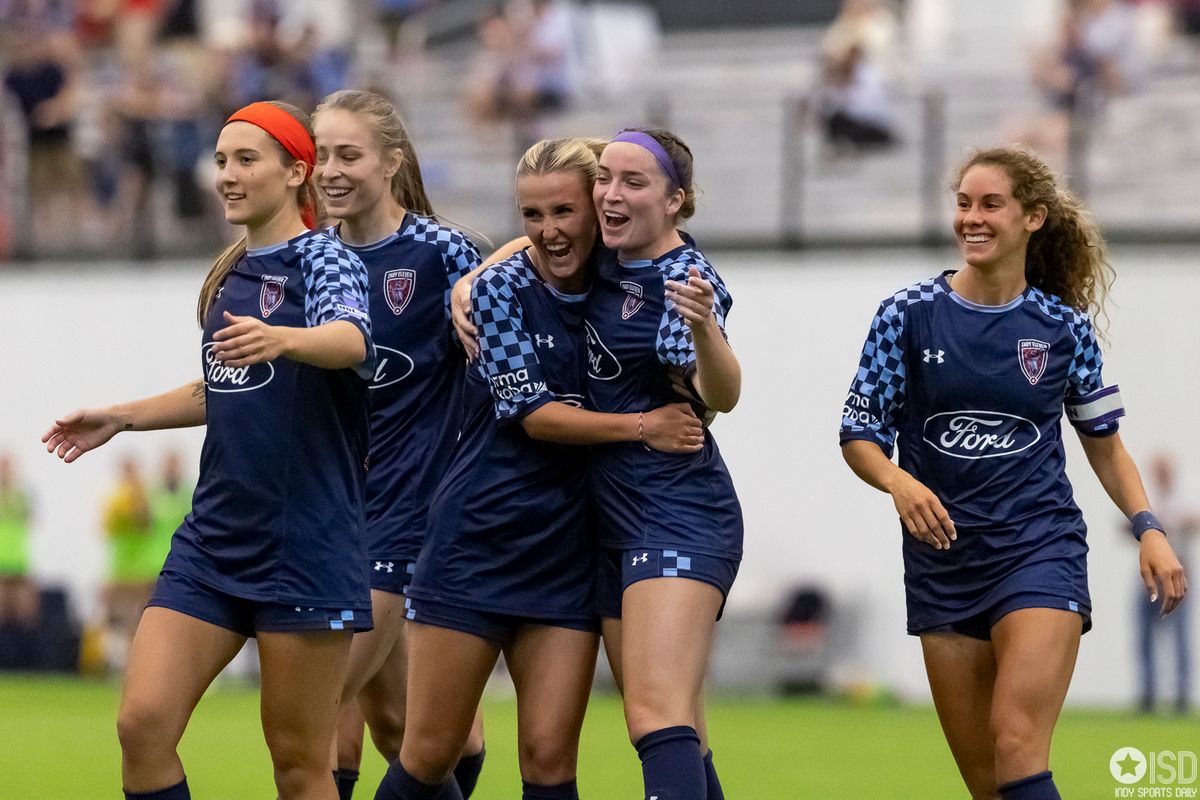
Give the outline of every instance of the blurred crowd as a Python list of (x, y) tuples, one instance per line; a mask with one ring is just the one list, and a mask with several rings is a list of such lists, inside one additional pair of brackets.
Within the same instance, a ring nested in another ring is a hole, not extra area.
[[(636, 93), (646, 65), (659, 48), (657, 22), (648, 6), (595, 0), (38, 0), (0, 0), (0, 188), (0, 262), (19, 257), (87, 254), (142, 258), (211, 252), (228, 234), (208, 186), (211, 169), (208, 148), (227, 113), (255, 99), (280, 98), (309, 109), (328, 92), (348, 86), (374, 89), (406, 107), (406, 100), (430, 75), (425, 47), (429, 19), (455, 6), (463, 30), (476, 22), (476, 38), (457, 41), (438, 78), (459, 93), (462, 130), (477, 132), (474, 142), (515, 141), (512, 151), (555, 130), (551, 122), (586, 95), (590, 103)], [(1200, 36), (1200, 0), (1059, 0), (1060, 18), (1030, 53), (1030, 92), (1043, 98), (1040, 115), (1013, 120), (1010, 138), (1032, 144), (1058, 165), (1076, 115), (1095, 112), (1109, 98), (1137, 91), (1145, 60), (1158, 56), (1169, 41)], [(903, 125), (902, 101), (920, 90), (912, 76), (908, 33), (919, 0), (842, 0), (840, 11), (819, 38), (816, 86), (796, 86), (813, 97), (814, 120), (826, 152), (852, 158), (915, 144)]]
[[(0, 258), (82, 250), (151, 259), (169, 249), (218, 240), (224, 234), (207, 186), (207, 147), (227, 114), (251, 101), (275, 97), (309, 110), (327, 93), (349, 86), (364, 86), (394, 97), (424, 51), (421, 18), (438, 0), (338, 0), (322, 3), (257, 0), (0, 0), (0, 66), (4, 73), (5, 102), (0, 107), (0, 180), (16, 191), (0, 192)], [(575, 4), (561, 0), (510, 0), (487, 10), (479, 20), (475, 54), (462, 86), (465, 115), (478, 124), (505, 122), (535, 130), (538, 117), (565, 108), (576, 92), (580, 35)]]

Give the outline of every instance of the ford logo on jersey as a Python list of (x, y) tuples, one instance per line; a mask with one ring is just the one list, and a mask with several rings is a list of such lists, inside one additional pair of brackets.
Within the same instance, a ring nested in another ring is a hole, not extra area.
[(376, 389), (392, 385), (409, 376), (414, 371), (414, 363), (411, 357), (404, 353), (391, 348), (376, 345), (377, 356), (377, 364), (374, 377), (369, 389)]
[(620, 363), (600, 339), (594, 328), (589, 322), (585, 322), (585, 336), (587, 348), (588, 372), (589, 376), (595, 379), (605, 381), (611, 380), (619, 376), (622, 371)]
[(1007, 456), (1022, 452), (1041, 439), (1040, 431), (1033, 422), (1025, 418), (1000, 412), (976, 410), (965, 410), (937, 414), (928, 418), (924, 424), (923, 439), (938, 451), (950, 456), (967, 459), (977, 459)]
[(229, 367), (216, 360), (213, 350), (214, 343), (210, 342), (201, 347), (207, 386), (210, 391), (227, 393), (248, 391), (260, 388), (270, 382), (274, 375), (274, 366), (268, 362), (239, 367)]

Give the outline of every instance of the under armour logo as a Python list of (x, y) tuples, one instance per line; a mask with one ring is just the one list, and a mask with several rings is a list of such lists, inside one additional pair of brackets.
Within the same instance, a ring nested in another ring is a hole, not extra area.
[(385, 571), (389, 574), (393, 572), (394, 562), (389, 561), (389, 562), (376, 561), (374, 567), (374, 571)]
[(536, 345), (540, 346), (544, 346), (552, 350), (554, 346), (552, 335), (535, 334), (534, 336)]
[(643, 552), (640, 556), (638, 555), (633, 556), (631, 566), (635, 566), (640, 563), (647, 563), (648, 559), (648, 553)]
[(924, 349), (924, 353), (923, 362), (928, 363), (932, 362), (939, 364), (944, 363), (944, 350), (931, 351), (930, 349)]

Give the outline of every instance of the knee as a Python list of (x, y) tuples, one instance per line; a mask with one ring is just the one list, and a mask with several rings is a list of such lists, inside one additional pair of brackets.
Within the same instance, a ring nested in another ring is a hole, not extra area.
[(426, 783), (439, 783), (450, 776), (461, 754), (462, 748), (460, 742), (453, 742), (443, 736), (414, 736), (408, 736), (401, 749), (401, 760), (406, 770), (414, 777)]
[(1017, 761), (1022, 761), (1040, 752), (1043, 748), (1043, 740), (1048, 746), (1048, 739), (1038, 727), (1030, 716), (1019, 712), (1011, 711), (1006, 713), (993, 715), (991, 727), (996, 764), (1007, 764)]
[(395, 759), (400, 751), (403, 742), (405, 731), (405, 717), (403, 709), (387, 708), (371, 714), (368, 718), (368, 727), (373, 743), (380, 754), (387, 760)]
[(123, 753), (128, 757), (136, 758), (143, 755), (167, 749), (173, 751), (182, 733), (181, 727), (175, 723), (168, 709), (143, 701), (126, 699), (122, 702), (117, 719), (117, 735)]
[(693, 698), (682, 696), (674, 696), (668, 691), (630, 692), (624, 696), (624, 709), (630, 741), (635, 745), (644, 736), (656, 730), (676, 726), (695, 726)]
[(311, 738), (298, 735), (276, 734), (269, 738), (268, 745), (274, 770), (275, 780), (280, 797), (301, 796), (312, 787), (329, 778), (328, 749), (328, 740), (324, 740), (326, 747), (321, 747)]
[(577, 766), (577, 750), (578, 742), (567, 737), (548, 735), (520, 736), (519, 749), (519, 762), (521, 775), (524, 780), (538, 785), (558, 785), (575, 779)]

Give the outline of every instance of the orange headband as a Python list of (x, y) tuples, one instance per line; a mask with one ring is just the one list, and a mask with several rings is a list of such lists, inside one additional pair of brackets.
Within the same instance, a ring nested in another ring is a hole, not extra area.
[[(301, 122), (282, 109), (268, 102), (254, 102), (234, 112), (227, 120), (226, 124), (235, 121), (245, 121), (262, 129), (278, 142), (292, 157), (305, 163), (306, 167), (306, 180), (311, 176), (315, 166), (315, 146), (312, 138)], [(310, 199), (301, 207), (301, 219), (309, 229), (316, 229), (316, 214), (315, 203)]]

